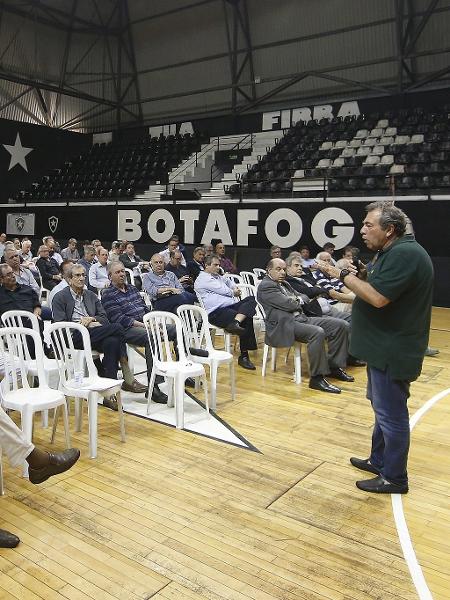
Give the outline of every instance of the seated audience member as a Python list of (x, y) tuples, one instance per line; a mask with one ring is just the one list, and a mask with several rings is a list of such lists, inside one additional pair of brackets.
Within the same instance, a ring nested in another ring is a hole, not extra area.
[(173, 272), (184, 289), (185, 290), (193, 294), (195, 293), (193, 287), (193, 281), (188, 272), (188, 269), (181, 264), (182, 258), (182, 254), (179, 250), (175, 250), (170, 252), (170, 261), (166, 266), (166, 270)]
[(205, 258), (210, 255), (214, 254), (214, 247), (212, 243), (208, 244), (205, 244), (203, 247), (205, 254)]
[(30, 286), (35, 291), (39, 298), (40, 292), (40, 288), (30, 269), (23, 266), (24, 263), (20, 264), (20, 254), (18, 250), (10, 246), (4, 253), (4, 262), (10, 266), (14, 273), (17, 283)]
[(97, 256), (98, 256), (97, 252), (98, 248), (103, 247), (101, 241), (97, 239), (93, 239), (91, 244), (94, 248), (95, 252), (95, 255), (94, 262), (97, 262)]
[(21, 244), (20, 239), (16, 237), (16, 238), (13, 239), (13, 243), (16, 250), (19, 251), (21, 250)]
[(92, 265), (89, 270), (89, 286), (97, 290), (101, 290), (110, 285), (110, 280), (108, 276), (107, 264), (108, 260), (108, 251), (102, 247), (97, 248), (97, 254), (98, 262)]
[(90, 269), (95, 263), (95, 250), (93, 246), (89, 245), (84, 245), (84, 252), (83, 257), (78, 260), (78, 264), (81, 264), (85, 268), (86, 274), (86, 281), (88, 289), (92, 291), (98, 291), (94, 287), (89, 284), (89, 273)]
[(47, 300), (50, 310), (52, 310), (52, 305), (53, 299), (57, 293), (69, 286), (69, 274), (71, 274), (72, 268), (75, 263), (70, 260), (64, 260), (60, 266), (60, 271), (62, 279), (50, 292)]
[(276, 258), (282, 258), (282, 251), (280, 246), (275, 246), (277, 245), (270, 247), (270, 257), (271, 259)]
[(235, 302), (235, 298), (240, 298), (241, 292), (233, 281), (220, 275), (220, 258), (216, 255), (210, 255), (205, 258), (205, 270), (200, 273), (195, 281), (194, 288), (198, 296), (201, 300), (208, 315), (208, 319), (212, 324), (222, 328), (231, 333), (239, 336), (241, 353), (238, 359), (238, 364), (245, 369), (256, 370), (250, 359), (247, 351), (257, 349), (253, 323), (253, 317), (256, 312), (256, 302), (252, 296)]
[[(108, 266), (111, 284), (102, 295), (101, 301), (110, 323), (117, 323), (123, 327), (125, 343), (144, 347), (147, 369), (147, 376), (149, 382), (153, 368), (152, 354), (147, 333), (143, 321), (143, 317), (149, 310), (136, 287), (127, 283), (125, 268), (121, 262), (115, 262)], [(159, 403), (167, 403), (167, 396), (155, 385), (153, 389), (152, 400)], [(161, 383), (163, 379), (158, 376), (155, 383)]]
[(180, 249), (179, 244), (179, 240), (178, 236), (173, 236), (168, 240), (167, 248), (159, 253), (162, 257), (166, 266), (170, 260), (170, 252), (175, 250), (179, 250), (182, 256), (181, 265), (185, 267), (186, 266), (186, 262), (185, 258)]
[[(0, 449), (8, 458), (11, 468), (23, 467), (24, 460), (28, 463), (28, 473), (30, 484), (40, 484), (55, 475), (65, 472), (75, 464), (80, 455), (80, 450), (73, 448), (58, 453), (48, 452), (35, 446), (27, 440), (23, 432), (0, 406)], [(15, 535), (0, 528), (0, 548), (14, 548), (20, 543), (20, 539)], [(0, 374), (4, 368), (0, 358)]]
[(225, 253), (226, 251), (225, 245), (221, 242), (218, 242), (215, 247), (216, 254), (219, 258), (220, 262), (220, 266), (224, 273), (238, 274), (238, 271), (236, 267), (230, 259), (226, 257)]
[[(330, 297), (330, 303), (334, 305), (339, 310), (343, 312), (350, 312), (352, 304), (355, 298), (355, 294), (352, 292), (338, 279), (330, 277), (319, 269), (320, 261), (330, 264), (334, 264), (330, 255), (328, 252), (320, 252), (317, 257), (317, 266), (311, 270), (312, 275), (317, 285), (327, 290)], [(348, 266), (348, 262), (344, 264)]]
[(5, 244), (7, 240), (7, 238), (6, 233), (0, 233), (0, 258), (2, 257), (5, 249)]
[[(266, 343), (273, 347), (290, 347), (297, 341), (307, 343), (307, 347), (310, 371), (310, 378), (309, 387), (320, 391), (332, 393), (340, 393), (341, 389), (329, 383), (324, 377), (328, 375), (341, 381), (348, 382), (354, 381), (353, 377), (347, 374), (344, 370), (347, 361), (350, 327), (346, 321), (329, 317), (307, 317), (303, 311), (304, 299), (285, 281), (286, 275), (286, 263), (280, 259), (273, 259), (267, 266), (267, 274), (257, 288), (257, 297), (266, 312)], [(325, 347), (327, 341), (328, 355)]]
[(61, 257), (65, 260), (70, 260), (76, 263), (80, 259), (80, 255), (77, 248), (77, 240), (74, 238), (70, 238), (68, 242), (68, 246), (61, 251)]
[(310, 258), (310, 250), (308, 246), (304, 245), (300, 247), (300, 254), (302, 261), (303, 267), (308, 268), (309, 268), (315, 263), (314, 259)]
[[(124, 380), (122, 390), (140, 394), (147, 389), (135, 380), (128, 364), (124, 331), (121, 325), (110, 323), (103, 307), (96, 294), (85, 288), (85, 268), (75, 263), (67, 275), (68, 286), (55, 295), (52, 302), (53, 317), (55, 322), (67, 321), (79, 323), (87, 328), (93, 349), (103, 353), (102, 367), (104, 376), (108, 378), (117, 379), (118, 363), (120, 363)], [(79, 332), (75, 330), (73, 337), (75, 347), (82, 348), (82, 338)], [(102, 403), (116, 411), (118, 402), (106, 398)]]
[(150, 262), (153, 272), (144, 274), (142, 278), (143, 288), (147, 293), (153, 303), (155, 310), (161, 310), (176, 313), (176, 309), (183, 304), (193, 304), (196, 300), (195, 294), (185, 291), (174, 273), (166, 270), (163, 258), (159, 253), (152, 256)]
[(124, 267), (131, 270), (133, 273), (135, 286), (140, 290), (142, 289), (141, 271), (147, 272), (149, 269), (149, 261), (143, 261), (139, 256), (135, 254), (134, 249), (134, 244), (131, 242), (127, 242), (125, 247), (125, 251), (119, 256), (119, 260), (123, 263)]
[(120, 256), (122, 253), (121, 245), (121, 241), (114, 241), (111, 246), (111, 250), (109, 251), (108, 260), (110, 263), (118, 261)]
[(342, 259), (336, 263), (336, 265), (345, 258), (347, 260), (357, 269), (358, 277), (365, 280), (367, 277), (367, 271), (366, 267), (363, 262), (359, 258), (360, 252), (358, 248), (351, 246), (345, 246)]
[[(34, 314), (38, 317), (38, 323), (41, 337), (43, 337), (44, 326), (41, 317), (41, 306), (38, 295), (30, 286), (17, 283), (13, 270), (8, 264), (0, 264), (0, 316), (8, 311), (17, 310), (27, 311)], [(31, 356), (34, 357), (34, 341), (28, 338), (27, 342)], [(47, 349), (44, 345), (44, 349), (47, 354)]]
[(27, 238), (23, 238), (19, 254), (20, 254), (24, 263), (28, 263), (33, 262), (33, 253), (31, 249), (31, 241)]
[(58, 267), (62, 263), (63, 259), (60, 254), (61, 253), (58, 253), (55, 239), (51, 236), (45, 236), (43, 239), (43, 243), (48, 247), (49, 251), (49, 257), (53, 259), (57, 263)]
[[(324, 252), (329, 254), (331, 258), (330, 264), (335, 265), (335, 260), (333, 256), (335, 251), (335, 246), (333, 243), (329, 242), (325, 243), (323, 247), (321, 252)], [(318, 254), (317, 257), (318, 259)]]
[(38, 268), (41, 275), (43, 287), (48, 290), (52, 290), (61, 280), (61, 276), (59, 270), (59, 264), (54, 258), (49, 256), (50, 251), (48, 245), (41, 245), (38, 252), (39, 257), (36, 263), (36, 267)]
[(204, 270), (205, 266), (204, 264), (205, 258), (205, 252), (204, 247), (199, 246), (194, 249), (193, 254), (193, 259), (187, 263), (187, 270), (190, 277), (194, 282), (200, 272)]
[(8, 250), (15, 250), (15, 247), (13, 242), (11, 241), (6, 241), (4, 245), (4, 249), (3, 254), (0, 260), (0, 263), (5, 263), (5, 252)]

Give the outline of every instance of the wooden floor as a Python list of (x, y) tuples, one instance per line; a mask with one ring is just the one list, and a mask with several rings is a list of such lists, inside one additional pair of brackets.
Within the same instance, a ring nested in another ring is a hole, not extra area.
[[(349, 455), (367, 456), (373, 415), (364, 394), (365, 369), (352, 369), (357, 382), (341, 386), (346, 390), (339, 396), (317, 393), (291, 382), (292, 361), (286, 367), (281, 357), (279, 371), (262, 379), (260, 372), (250, 373), (238, 368), (238, 397), (232, 404), (224, 372), (219, 391), (219, 415), (260, 450), (256, 453), (131, 416), (127, 416), (127, 443), (119, 443), (117, 416), (104, 408), (100, 410), (98, 460), (87, 459), (87, 434), (73, 434), (73, 444), (82, 448), (82, 458), (70, 472), (33, 487), (4, 461), (7, 495), (0, 499), (0, 527), (16, 532), (23, 542), (15, 550), (0, 550), (0, 599), (63, 599), (248, 600), (323, 600), (411, 599), (418, 598), (401, 551), (393, 519), (390, 497), (363, 494), (353, 484), (362, 475), (348, 464)], [(411, 492), (403, 498), (405, 515), (416, 554), (435, 600), (450, 599), (450, 395), (438, 402), (421, 420), (414, 430), (409, 465)], [(423, 375), (412, 387), (411, 414), (436, 393), (450, 387), (450, 310), (435, 308), (430, 344), (441, 349), (438, 357), (425, 359)], [(36, 441), (48, 448), (49, 431), (35, 425)], [(64, 446), (60, 431), (57, 447)]]

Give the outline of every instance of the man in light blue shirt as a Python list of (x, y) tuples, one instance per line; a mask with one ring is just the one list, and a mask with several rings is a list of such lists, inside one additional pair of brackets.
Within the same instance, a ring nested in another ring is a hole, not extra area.
[(183, 304), (193, 304), (197, 299), (195, 294), (185, 291), (183, 287), (174, 273), (165, 270), (165, 265), (163, 257), (159, 254), (154, 254), (150, 261), (153, 272), (144, 274), (142, 278), (143, 289), (147, 292), (156, 310), (161, 310), (176, 313), (176, 309)]
[(252, 317), (256, 314), (256, 301), (252, 296), (239, 300), (241, 293), (234, 282), (220, 275), (220, 258), (214, 254), (206, 257), (205, 262), (205, 270), (200, 272), (195, 282), (194, 287), (197, 295), (208, 314), (209, 321), (213, 324), (239, 336), (241, 353), (237, 362), (241, 367), (251, 370), (255, 370), (255, 366), (250, 361), (248, 351), (257, 349)]

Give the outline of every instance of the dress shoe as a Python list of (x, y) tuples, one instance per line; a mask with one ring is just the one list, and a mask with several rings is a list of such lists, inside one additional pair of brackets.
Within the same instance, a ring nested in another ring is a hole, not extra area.
[(310, 378), (309, 386), (310, 388), (325, 392), (338, 394), (341, 393), (341, 389), (331, 384), (322, 376), (315, 376)]
[(192, 377), (188, 377), (185, 381), (185, 387), (194, 388), (195, 388), (195, 381)]
[[(165, 404), (167, 404), (168, 399), (167, 395), (160, 390), (156, 384), (153, 389), (152, 396), (152, 401), (156, 403)], [(148, 390), (145, 395), (146, 398), (148, 398)]]
[(377, 477), (369, 480), (356, 481), (356, 486), (363, 491), (374, 493), (403, 494), (408, 493), (408, 485), (406, 484), (400, 485), (391, 483), (382, 476), (378, 475)]
[(245, 369), (250, 370), (256, 370), (256, 368), (254, 365), (250, 360), (248, 356), (239, 356), (238, 359), (238, 365)]
[(235, 335), (241, 336), (245, 333), (245, 329), (243, 328), (235, 322), (233, 320), (233, 322), (228, 325), (228, 326), (224, 328), (227, 332), (232, 334)]
[(29, 481), (34, 484), (39, 484), (45, 481), (50, 477), (64, 472), (71, 468), (77, 461), (80, 455), (80, 449), (72, 448), (59, 453), (48, 452), (48, 464), (39, 468), (33, 468), (29, 465)]
[(114, 394), (112, 397), (106, 398), (103, 399), (103, 406), (104, 406), (114, 411), (118, 411), (118, 403), (116, 398)]
[(376, 467), (371, 464), (369, 459), (360, 459), (356, 457), (351, 457), (350, 459), (350, 463), (355, 467), (361, 470), (373, 473), (374, 474), (379, 476), (380, 472)]
[(429, 357), (438, 355), (440, 353), (439, 349), (436, 349), (428, 346), (425, 351), (424, 356)]
[(20, 539), (15, 535), (5, 530), (1, 529), (0, 530), (0, 548), (14, 548), (20, 543)]
[(362, 367), (366, 366), (366, 363), (365, 362), (358, 359), (357, 358), (350, 355), (349, 355), (347, 359), (347, 365), (350, 366), (358, 367)]
[(354, 382), (354, 377), (350, 375), (347, 374), (343, 369), (339, 368), (338, 369), (334, 369), (330, 374), (329, 376), (336, 379), (346, 382)]
[(134, 381), (130, 384), (125, 382), (122, 385), (122, 390), (125, 391), (135, 393), (143, 393), (147, 390), (147, 386), (142, 384), (136, 380), (132, 380)]

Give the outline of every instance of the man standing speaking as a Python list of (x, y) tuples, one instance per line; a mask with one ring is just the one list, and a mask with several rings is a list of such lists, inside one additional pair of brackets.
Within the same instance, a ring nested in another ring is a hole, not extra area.
[(417, 243), (413, 235), (406, 234), (407, 217), (400, 209), (388, 202), (373, 202), (366, 207), (366, 215), (361, 231), (363, 239), (368, 248), (376, 254), (368, 273), (367, 281), (361, 281), (351, 269), (340, 269), (319, 261), (320, 269), (332, 276), (339, 277), (356, 296), (352, 311), (351, 354), (367, 362), (368, 381), (367, 394), (375, 414), (371, 453), (368, 459), (350, 458), (351, 465), (374, 474), (375, 478), (356, 482), (357, 487), (365, 492), (384, 493), (408, 493), (407, 461), (410, 442), (409, 416), (407, 405), (410, 383), (420, 376), (424, 353), (427, 348), (432, 306), (433, 268), (427, 252)]

